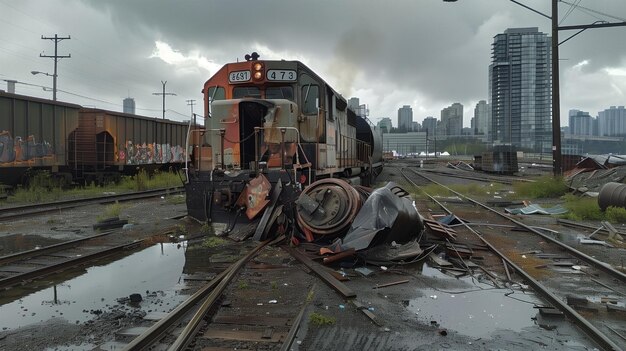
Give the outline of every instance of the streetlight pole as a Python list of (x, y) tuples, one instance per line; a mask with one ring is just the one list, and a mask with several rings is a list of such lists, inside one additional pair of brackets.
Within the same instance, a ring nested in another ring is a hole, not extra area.
[(53, 90), (52, 88), (53, 94), (53, 101), (56, 101), (56, 75), (56, 61), (55, 63), (55, 74), (50, 74), (45, 72), (37, 71), (31, 71), (32, 76), (33, 75), (42, 74), (44, 75), (53, 77)]

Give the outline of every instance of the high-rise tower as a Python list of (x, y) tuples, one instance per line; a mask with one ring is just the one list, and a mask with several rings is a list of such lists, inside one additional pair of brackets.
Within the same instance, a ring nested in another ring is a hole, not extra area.
[(536, 152), (550, 152), (550, 147), (552, 143), (551, 110), (551, 38), (544, 33), (539, 32), (537, 27), (531, 28), (511, 28), (502, 33), (495, 36), (492, 46), (492, 62), (489, 68), (489, 104), (491, 108), (492, 116), (490, 135), (490, 139), (496, 144), (512, 145)]

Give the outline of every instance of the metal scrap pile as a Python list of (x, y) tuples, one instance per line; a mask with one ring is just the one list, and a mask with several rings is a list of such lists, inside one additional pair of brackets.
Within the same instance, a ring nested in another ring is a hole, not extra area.
[(335, 255), (339, 258), (356, 255), (369, 262), (391, 262), (415, 259), (423, 253), (418, 244), (418, 239), (424, 228), (422, 220), (407, 192), (391, 181), (385, 186), (374, 190), (359, 186), (353, 186), (341, 179), (325, 179), (313, 183), (302, 192), (297, 200), (297, 222), (302, 235), (294, 234), (294, 241), (319, 244), (319, 254)]
[(575, 168), (565, 173), (566, 182), (570, 188), (575, 190), (581, 193), (585, 193), (589, 195), (596, 196), (603, 185), (609, 182), (623, 182), (626, 178), (626, 155), (597, 155), (587, 157), (578, 162)]

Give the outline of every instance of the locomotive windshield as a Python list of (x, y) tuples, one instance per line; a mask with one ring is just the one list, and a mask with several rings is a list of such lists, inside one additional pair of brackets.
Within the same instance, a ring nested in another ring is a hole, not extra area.
[(265, 91), (265, 95), (266, 99), (285, 99), (289, 100), (294, 101), (293, 87), (289, 86), (279, 86), (277, 87), (267, 87)]
[(259, 88), (254, 86), (247, 87), (243, 86), (238, 86), (233, 89), (233, 98), (236, 99), (247, 97), (250, 97), (261, 98), (261, 93)]

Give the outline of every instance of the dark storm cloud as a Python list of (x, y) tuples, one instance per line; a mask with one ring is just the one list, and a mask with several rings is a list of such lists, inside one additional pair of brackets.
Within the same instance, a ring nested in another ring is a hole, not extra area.
[[(161, 58), (151, 57), (157, 41), (165, 43), (185, 57), (201, 55), (216, 67), (242, 57), (257, 47), (266, 48), (271, 52), (260, 52), (263, 58), (300, 58), (333, 84), (336, 89), (348, 97), (358, 91), (366, 91), (373, 117), (395, 116), (398, 106), (409, 104), (424, 114), (415, 117), (420, 121), (426, 115), (439, 116), (439, 110), (455, 101), (465, 103), (466, 113), (478, 100), (487, 98), (487, 73), (493, 36), (511, 27), (537, 27), (544, 32), (550, 32), (549, 20), (507, 1), (479, 0), (460, 0), (454, 4), (437, 0), (367, 1), (242, 1), (68, 0), (38, 1), (32, 0), (13, 5), (31, 16), (22, 16), (35, 30), (28, 55), (35, 57), (44, 46), (50, 52), (50, 43), (42, 43), (37, 35), (57, 32), (77, 37), (60, 46), (73, 53), (73, 58), (61, 64), (62, 84), (77, 84), (79, 90), (118, 100), (130, 93), (143, 106), (158, 109), (160, 98), (150, 93), (160, 91), (160, 80), (168, 80), (168, 89), (178, 94), (170, 106), (180, 112), (186, 111), (185, 98), (201, 99), (199, 92), (203, 82), (214, 72), (191, 61), (186, 64), (164, 62)], [(626, 28), (588, 30), (561, 46), (563, 89), (568, 95), (562, 96), (564, 113), (570, 108), (579, 108), (595, 114), (604, 101), (592, 106), (588, 99), (584, 100), (589, 106), (577, 106), (576, 96), (589, 95), (581, 82), (593, 81), (594, 89), (602, 89), (602, 77), (606, 78), (606, 67), (626, 67), (626, 48), (621, 44)], [(623, 0), (606, 0), (580, 3), (606, 13), (626, 17)], [(563, 25), (590, 23), (600, 18), (619, 21), (596, 13), (575, 11), (563, 21)], [(551, 13), (547, 0), (528, 0), (522, 2), (545, 13)], [(570, 69), (585, 59), (588, 63), (576, 72)], [(561, 18), (570, 6), (560, 4)], [(8, 28), (24, 35), (19, 28)], [(614, 93), (613, 100), (624, 96)], [(562, 32), (562, 39), (571, 34)], [(609, 85), (606, 89), (620, 91)], [(613, 106), (625, 101), (614, 101)]]

